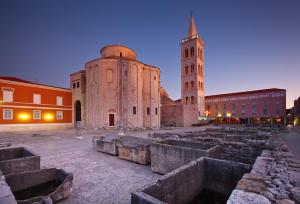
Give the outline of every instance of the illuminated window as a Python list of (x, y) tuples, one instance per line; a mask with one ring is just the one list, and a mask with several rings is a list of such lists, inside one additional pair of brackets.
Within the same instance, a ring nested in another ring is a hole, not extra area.
[(63, 111), (56, 111), (56, 119), (58, 120), (62, 120), (63, 118)]
[(6, 120), (12, 120), (13, 118), (13, 110), (11, 109), (3, 109), (3, 119)]
[(64, 105), (63, 104), (63, 98), (61, 96), (57, 96), (56, 99), (56, 104), (60, 106)]
[(33, 94), (33, 103), (36, 104), (41, 104), (41, 95), (39, 94)]
[(133, 105), (133, 114), (136, 115), (137, 110), (135, 105), (134, 107)]
[(39, 110), (33, 110), (33, 119), (37, 120), (41, 119), (41, 111)]
[(13, 102), (13, 90), (11, 89), (3, 89), (3, 101), (6, 102)]

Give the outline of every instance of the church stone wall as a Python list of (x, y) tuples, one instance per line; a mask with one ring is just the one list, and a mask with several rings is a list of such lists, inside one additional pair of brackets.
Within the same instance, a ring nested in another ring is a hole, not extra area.
[[(100, 50), (102, 58), (91, 61), (86, 64), (86, 104), (85, 108), (86, 118), (86, 125), (90, 128), (98, 128), (117, 127), (121, 126), (125, 128), (160, 128), (160, 96), (159, 92), (160, 84), (160, 69), (147, 65), (135, 60), (136, 55), (134, 51), (122, 46), (108, 46)], [(112, 126), (109, 122), (109, 113), (114, 115), (114, 123)]]

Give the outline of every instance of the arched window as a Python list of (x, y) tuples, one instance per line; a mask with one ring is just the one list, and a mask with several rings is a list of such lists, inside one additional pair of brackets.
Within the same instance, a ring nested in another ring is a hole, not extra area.
[(194, 73), (194, 64), (191, 64), (191, 73)]
[(200, 49), (200, 57), (203, 61), (203, 51), (204, 50)]
[(191, 81), (191, 90), (195, 89), (194, 88), (194, 81)]
[(201, 82), (201, 89), (203, 89), (203, 82)]
[(194, 98), (194, 96), (191, 96), (191, 104), (194, 104), (195, 103)]
[(189, 103), (189, 98), (187, 96), (185, 99), (185, 104), (188, 105)]
[(188, 58), (188, 48), (185, 49), (185, 55), (184, 53), (185, 58)]
[(194, 55), (194, 47), (191, 47), (190, 49), (191, 57), (195, 56)]
[(200, 75), (203, 76), (203, 66), (204, 65), (200, 64)]
[(185, 91), (188, 91), (188, 86), (189, 86), (188, 82), (185, 82)]
[(188, 66), (186, 64), (185, 69), (185, 73), (187, 76), (188, 72)]
[(198, 87), (201, 88), (201, 83), (202, 82), (198, 81)]

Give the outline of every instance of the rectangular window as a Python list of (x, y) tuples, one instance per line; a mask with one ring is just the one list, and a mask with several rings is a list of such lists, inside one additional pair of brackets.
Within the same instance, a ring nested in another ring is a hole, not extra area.
[(56, 99), (57, 105), (62, 106), (63, 104), (63, 98), (61, 96), (57, 96)]
[(33, 94), (33, 103), (36, 104), (41, 104), (41, 95), (39, 94)]
[(58, 120), (62, 120), (63, 118), (63, 111), (56, 111), (56, 119)]
[(33, 110), (33, 119), (36, 120), (40, 120), (41, 118), (41, 111), (39, 110)]
[(11, 109), (3, 109), (3, 119), (6, 120), (12, 120), (13, 118), (13, 110)]
[(158, 109), (156, 107), (155, 109), (155, 113), (157, 116), (158, 112)]
[(13, 91), (11, 90), (3, 90), (3, 101), (6, 102), (13, 102)]
[(150, 115), (150, 109), (151, 108), (147, 107), (147, 115)]
[(136, 106), (134, 106), (133, 109), (133, 114), (136, 115)]

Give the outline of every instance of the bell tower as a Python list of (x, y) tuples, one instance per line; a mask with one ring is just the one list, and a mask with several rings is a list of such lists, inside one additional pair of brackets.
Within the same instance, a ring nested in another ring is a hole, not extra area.
[(180, 45), (181, 47), (181, 94), (183, 110), (183, 126), (190, 126), (199, 122), (199, 117), (205, 115), (204, 111), (204, 42), (198, 34), (197, 31), (195, 20), (192, 14), (191, 15), (187, 36), (187, 37), (182, 40)]

